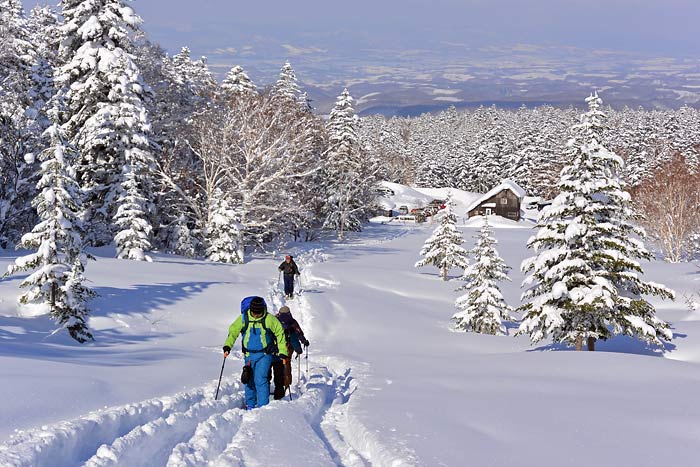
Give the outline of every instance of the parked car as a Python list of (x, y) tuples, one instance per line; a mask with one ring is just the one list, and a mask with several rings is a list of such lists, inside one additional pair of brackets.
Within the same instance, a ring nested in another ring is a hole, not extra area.
[(409, 210), (407, 206), (405, 205), (403, 205), (398, 208), (399, 213), (404, 214), (408, 214)]
[(387, 197), (394, 196), (395, 192), (391, 189), (387, 187), (381, 186), (380, 186), (372, 190), (379, 196)]

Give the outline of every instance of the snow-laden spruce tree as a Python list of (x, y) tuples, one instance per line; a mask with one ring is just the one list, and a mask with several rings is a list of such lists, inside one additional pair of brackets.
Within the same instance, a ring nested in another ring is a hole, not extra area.
[(353, 99), (346, 88), (338, 99), (330, 114), (327, 126), (329, 146), (326, 152), (326, 161), (324, 173), (327, 201), (324, 210), (325, 215), (324, 228), (335, 230), (342, 240), (346, 231), (361, 231), (362, 223), (366, 221), (375, 197), (372, 189), (376, 182), (370, 162), (362, 151), (357, 133), (358, 120), (352, 106)]
[(560, 191), (550, 207), (543, 211), (538, 222), (539, 232), (528, 241), (528, 247), (535, 249), (537, 255), (524, 261), (521, 270), (531, 273), (522, 284), (527, 288), (522, 298), (530, 301), (523, 306), (524, 315), (518, 334), (528, 334), (534, 343), (550, 335), (555, 342), (563, 342), (581, 349), (584, 339), (592, 351), (596, 339), (606, 339), (615, 334), (631, 335), (652, 344), (662, 345), (661, 340), (673, 338), (668, 324), (656, 317), (654, 308), (642, 295), (655, 295), (665, 298), (673, 298), (673, 292), (663, 286), (641, 280), (642, 268), (637, 259), (651, 259), (640, 238), (644, 233), (630, 222), (634, 214), (630, 207), (630, 196), (621, 186), (616, 173), (622, 164), (622, 159), (600, 144), (605, 116), (600, 109), (601, 101), (596, 94), (586, 99), (589, 109), (572, 129), (574, 135), (568, 144), (566, 158), (570, 163), (562, 171), (558, 186)]
[(453, 211), (451, 197), (449, 194), (445, 208), (439, 211), (434, 217), (440, 224), (426, 241), (419, 254), (424, 258), (415, 264), (415, 267), (422, 267), (427, 265), (431, 265), (439, 268), (443, 280), (447, 281), (447, 274), (452, 267), (465, 268), (469, 265), (468, 252), (461, 246), (464, 242), (463, 236), (460, 230), (456, 228), (457, 218)]
[(189, 225), (190, 221), (187, 215), (181, 214), (176, 219), (171, 228), (167, 231), (170, 235), (163, 243), (168, 252), (188, 257), (195, 257), (200, 249), (200, 242), (197, 235)]
[(118, 231), (114, 238), (116, 246), (117, 258), (141, 261), (153, 261), (146, 253), (151, 250), (151, 240), (152, 228), (146, 214), (149, 201), (142, 195), (136, 171), (132, 164), (126, 164), (123, 169), (121, 189), (117, 203), (118, 207), (114, 218), (114, 222)]
[(205, 233), (205, 237), (207, 246), (206, 251), (207, 257), (210, 261), (243, 264), (243, 243), (240, 237), (240, 213), (231, 207), (231, 204), (221, 190), (217, 189), (210, 201), (208, 222)]
[(193, 98), (191, 104), (206, 105), (217, 91), (218, 84), (212, 74), (208, 67), (207, 58), (203, 56), (198, 60), (191, 59), (191, 50), (187, 47), (182, 47), (181, 51), (177, 54), (173, 56), (171, 63), (179, 85), (183, 86), (186, 90), (186, 94)]
[(488, 222), (488, 216), (485, 216), (483, 225), (478, 236), (476, 246), (472, 251), (474, 258), (474, 263), (467, 265), (461, 280), (467, 282), (456, 291), (467, 291), (456, 299), (455, 306), (459, 311), (453, 315), (456, 330), (471, 331), (488, 334), (505, 334), (506, 330), (503, 322), (512, 320), (512, 307), (508, 306), (496, 282), (509, 280), (507, 273), (509, 268), (500, 256), (494, 246), (497, 242), (493, 237), (491, 228)]
[(298, 101), (299, 105), (301, 109), (308, 112), (312, 112), (313, 111), (313, 107), (311, 104), (312, 101), (308, 95), (309, 94), (305, 91), (300, 94)]
[(73, 166), (77, 155), (74, 149), (68, 144), (60, 126), (56, 122), (46, 130), (52, 145), (40, 154), (41, 166), (41, 178), (37, 186), (39, 193), (32, 204), (37, 210), (40, 221), (31, 232), (24, 235), (18, 247), (37, 251), (19, 258), (8, 269), (8, 275), (20, 271), (33, 271), (19, 286), (29, 289), (18, 298), (22, 305), (33, 305), (49, 312), (59, 325), (65, 327), (73, 338), (80, 342), (93, 339), (86, 322), (88, 315), (86, 301), (95, 294), (83, 284), (83, 274), (86, 255), (82, 252), (81, 194), (76, 181)]
[[(45, 93), (50, 87), (50, 67), (40, 66), (45, 62), (39, 52), (44, 49), (31, 28), (35, 25), (26, 17), (20, 0), (0, 0), (0, 247), (10, 247), (18, 242), (23, 234), (31, 229), (37, 220), (35, 211), (31, 205), (31, 200), (35, 198), (38, 168), (34, 155), (48, 145), (42, 135), (49, 124), (44, 107), (47, 97)], [(44, 33), (48, 36), (52, 33), (47, 29)]]
[[(58, 68), (56, 79), (66, 98), (65, 126), (68, 135), (80, 153), (77, 167), (80, 186), (86, 194), (85, 200), (86, 218), (90, 228), (88, 240), (97, 245), (109, 242), (116, 232), (113, 221), (124, 180), (123, 167), (127, 164), (131, 165), (137, 179), (140, 196), (149, 201), (153, 200), (149, 171), (153, 169), (148, 152), (150, 125), (144, 102), (149, 93), (132, 54), (132, 35), (142, 21), (123, 0), (63, 0), (61, 4), (64, 21), (60, 28), (62, 36), (60, 54), (64, 64)], [(129, 153), (133, 155), (132, 160), (126, 160)], [(140, 165), (134, 162), (138, 157)]]
[(257, 89), (255, 85), (250, 79), (241, 66), (236, 65), (228, 72), (221, 85), (223, 92), (225, 98), (230, 99), (234, 98), (237, 96), (248, 94), (253, 94), (257, 92)]
[(111, 90), (113, 104), (103, 106), (103, 110), (109, 114), (109, 118), (99, 118), (99, 124), (103, 131), (113, 131), (118, 138), (113, 144), (117, 159), (122, 162), (120, 183), (116, 201), (117, 210), (114, 219), (116, 233), (114, 237), (118, 259), (151, 260), (145, 253), (150, 251), (152, 229), (150, 216), (155, 210), (153, 203), (153, 175), (155, 163), (149, 149), (149, 139), (150, 125), (147, 120), (143, 101), (136, 91), (135, 84), (138, 80), (138, 72), (133, 63), (122, 58), (114, 67), (113, 74), (124, 84)]
[(302, 94), (298, 82), (295, 72), (290, 63), (287, 61), (280, 70), (280, 74), (278, 79), (271, 90), (272, 95), (276, 98), (296, 102), (298, 103)]

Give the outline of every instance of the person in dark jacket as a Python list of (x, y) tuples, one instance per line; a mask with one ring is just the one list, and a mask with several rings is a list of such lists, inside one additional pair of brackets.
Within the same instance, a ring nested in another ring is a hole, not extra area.
[(284, 285), (285, 297), (290, 299), (293, 298), (294, 290), (294, 275), (300, 275), (299, 270), (291, 255), (287, 255), (283, 261), (278, 268), (283, 273), (284, 281)]
[(302, 344), (305, 348), (309, 346), (309, 342), (306, 338), (299, 324), (293, 317), (288, 306), (282, 306), (279, 310), (276, 316), (284, 329), (285, 333), (287, 349), (286, 354), (290, 356), (285, 360), (279, 358), (273, 359), (272, 368), (274, 376), (274, 399), (278, 400), (283, 398), (287, 389), (292, 383), (292, 374), (291, 357), (293, 351), (301, 355), (303, 352)]

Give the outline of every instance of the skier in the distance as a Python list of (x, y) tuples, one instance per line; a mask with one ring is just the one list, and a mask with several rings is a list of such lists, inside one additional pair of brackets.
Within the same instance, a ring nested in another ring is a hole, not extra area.
[(285, 297), (292, 300), (294, 293), (294, 277), (295, 275), (299, 276), (300, 274), (299, 270), (291, 255), (286, 255), (284, 260), (278, 268), (283, 273), (284, 281), (284, 287)]

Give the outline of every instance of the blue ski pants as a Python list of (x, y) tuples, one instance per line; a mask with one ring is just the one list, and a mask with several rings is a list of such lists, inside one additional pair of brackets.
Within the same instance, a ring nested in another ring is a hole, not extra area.
[(294, 275), (290, 274), (284, 274), (284, 287), (285, 295), (292, 295), (294, 291)]
[(261, 407), (269, 403), (269, 396), (270, 384), (268, 378), (272, 362), (272, 356), (263, 352), (258, 353), (250, 353), (245, 359), (245, 364), (250, 365), (253, 370), (253, 376), (246, 385), (245, 390), (245, 398), (247, 408), (252, 408)]

